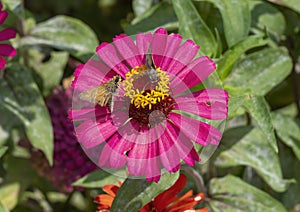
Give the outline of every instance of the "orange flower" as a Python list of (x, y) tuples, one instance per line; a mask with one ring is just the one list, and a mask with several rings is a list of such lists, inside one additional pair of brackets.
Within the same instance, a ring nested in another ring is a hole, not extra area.
[[(208, 212), (207, 208), (198, 209), (194, 209), (194, 206), (203, 200), (204, 200), (204, 194), (200, 193), (194, 196), (192, 190), (190, 190), (182, 196), (176, 196), (184, 187), (186, 183), (187, 179), (185, 175), (180, 174), (180, 176), (173, 186), (168, 189), (160, 194), (156, 197), (149, 203), (139, 210), (139, 212), (184, 212), (182, 211), (191, 212)], [(97, 212), (109, 212), (111, 206), (121, 183), (118, 182), (119, 186), (114, 185), (110, 184), (103, 187), (103, 191), (108, 194), (101, 194), (94, 198), (94, 202), (98, 203)]]

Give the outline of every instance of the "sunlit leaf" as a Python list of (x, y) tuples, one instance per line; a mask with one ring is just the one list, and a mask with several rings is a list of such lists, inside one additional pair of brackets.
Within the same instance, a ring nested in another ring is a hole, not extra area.
[(291, 182), (294, 182), (291, 180), (287, 180), (283, 179), (280, 165), (278, 156), (270, 146), (264, 136), (259, 129), (255, 128), (247, 134), (239, 141), (235, 144), (229, 149), (221, 153), (218, 157), (215, 163), (217, 166), (225, 168), (235, 166), (243, 165), (253, 167), (254, 169), (264, 180), (271, 188), (278, 192), (282, 192), (286, 190)]
[(248, 1), (242, 0), (205, 0), (211, 2), (215, 4), (219, 10), (222, 16), (224, 27), (224, 31), (227, 43), (229, 47), (233, 46), (233, 45), (247, 37), (250, 27), (251, 19), (250, 12), (248, 4)]
[(62, 78), (64, 71), (64, 69), (67, 63), (69, 56), (70, 55), (66, 52), (51, 52), (49, 60), (45, 62), (43, 62), (44, 56), (43, 54), (35, 49), (30, 49), (28, 59), (28, 63), (30, 67), (34, 70), (37, 75), (35, 78), (35, 81), (40, 82), (39, 86), (40, 86), (44, 96), (48, 96), (50, 94), (54, 87), (58, 86)]
[(256, 28), (264, 31), (265, 29), (273, 35), (277, 36), (278, 39), (283, 34), (286, 27), (286, 22), (284, 16), (277, 8), (273, 6), (269, 3), (262, 1), (249, 1), (250, 9), (251, 7), (252, 27)]
[(134, 12), (136, 16), (138, 16), (142, 14), (149, 9), (150, 9), (151, 6), (153, 2), (153, 0), (133, 0), (132, 3), (132, 7)]
[(273, 88), (288, 76), (291, 71), (292, 63), (290, 58), (286, 50), (282, 48), (269, 48), (253, 53), (249, 55), (239, 62), (234, 69), (234, 71), (231, 76), (225, 82), (233, 86), (252, 90), (254, 94), (263, 96), (269, 92)]
[(212, 198), (209, 202), (210, 207), (216, 212), (241, 212), (245, 211), (250, 212), (259, 212), (257, 211), (272, 212), (274, 211), (279, 212), (285, 212), (286, 210), (281, 203), (266, 193), (246, 183), (239, 178), (231, 175), (228, 175), (222, 178), (215, 178), (210, 181), (209, 192), (211, 198)]
[(179, 172), (172, 174), (167, 173), (163, 175), (158, 183), (154, 182), (148, 182), (144, 179), (126, 179), (118, 191), (112, 206), (110, 210), (111, 212), (115, 212), (120, 211), (121, 208), (124, 211), (137, 211), (159, 194), (173, 185), (179, 176)]
[(250, 94), (249, 98), (244, 104), (249, 112), (251, 116), (256, 122), (256, 123), (259, 127), (265, 136), (265, 139), (274, 150), (276, 152), (278, 152), (278, 148), (277, 143), (274, 132), (274, 129), (272, 121), (270, 112), (268, 106), (268, 104), (264, 98), (265, 97), (257, 96), (251, 96)]
[(299, 14), (300, 12), (300, 4), (299, 0), (267, 0), (270, 2), (280, 5), (288, 7), (298, 12)]
[(8, 148), (7, 146), (2, 146), (4, 147), (0, 147), (0, 158), (5, 154)]
[(69, 51), (73, 56), (81, 57), (85, 55), (85, 54), (94, 53), (96, 48), (98, 45), (98, 40), (95, 34), (90, 27), (85, 24), (81, 21), (77, 19), (71, 17), (60, 15), (47, 20), (47, 21), (38, 24), (30, 30), (30, 33), (26, 36), (22, 38), (22, 45), (44, 45), (52, 47), (57, 49)]
[(295, 118), (291, 116), (284, 115), (280, 113), (277, 113), (273, 112), (272, 114), (272, 118), (274, 126), (279, 137), (287, 146), (291, 147), (298, 159), (300, 160), (300, 124), (299, 120), (298, 123)]
[(20, 187), (19, 183), (9, 183), (11, 184), (7, 184), (0, 187), (0, 201), (4, 208), (10, 211), (15, 207), (18, 202), (18, 198)]
[(89, 188), (98, 188), (102, 187), (107, 184), (112, 184), (116, 183), (119, 179), (119, 176), (125, 175), (124, 174), (122, 170), (112, 174), (101, 170), (97, 171), (95, 171), (91, 173), (90, 173), (73, 183), (73, 186), (79, 186)]
[(228, 50), (225, 53), (217, 63), (218, 64), (217, 68), (217, 72), (219, 73), (221, 80), (225, 80), (232, 70), (234, 65), (243, 53), (250, 49), (257, 47), (262, 46), (267, 44), (267, 39), (263, 39), (262, 37), (256, 36), (250, 36), (233, 46)]
[(22, 65), (14, 64), (7, 72), (5, 76), (6, 82), (3, 81), (2, 83), (7, 83), (7, 88), (1, 87), (6, 94), (3, 103), (6, 108), (19, 117), (23, 124), (25, 128), (26, 135), (33, 146), (43, 151), (45, 154), (50, 164), (52, 164), (53, 158), (52, 159), (53, 151), (53, 132), (51, 123), (49, 115), (41, 94), (36, 84), (32, 78), (28, 70), (26, 70)]
[(213, 34), (208, 27), (201, 17), (193, 4), (191, 0), (184, 0), (186, 1), (178, 0), (172, 0), (174, 9), (176, 14), (179, 21), (179, 32), (184, 38), (188, 39), (192, 39), (196, 44), (201, 46), (200, 53), (211, 56), (216, 54), (217, 48), (217, 42)]
[(159, 27), (164, 27), (168, 26), (177, 22), (177, 18), (171, 4), (167, 2), (160, 2), (149, 9), (139, 16), (134, 19), (131, 23), (125, 30), (126, 33), (131, 35), (136, 34), (141, 32), (152, 31)]

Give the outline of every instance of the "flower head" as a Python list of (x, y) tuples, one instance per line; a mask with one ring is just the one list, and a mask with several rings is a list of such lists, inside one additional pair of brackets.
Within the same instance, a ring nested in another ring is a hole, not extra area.
[[(208, 208), (197, 209), (193, 208), (200, 202), (202, 202), (205, 198), (203, 192), (193, 196), (193, 190), (190, 190), (181, 196), (177, 196), (180, 191), (184, 188), (187, 179), (185, 175), (180, 174), (180, 176), (173, 186), (168, 189), (160, 194), (147, 204), (140, 209), (139, 208), (139, 212), (179, 212), (183, 211), (196, 212), (208, 212)], [(97, 211), (100, 212), (108, 212), (110, 209), (121, 184), (119, 182), (119, 186), (111, 184), (105, 185), (102, 189), (107, 194), (100, 194), (94, 198), (94, 202), (98, 204)]]
[[(0, 69), (2, 69), (5, 67), (6, 61), (3, 57), (3, 56), (12, 57), (16, 55), (16, 50), (9, 44), (0, 44)], [(0, 31), (0, 41), (5, 41), (10, 39), (15, 38), (16, 34), (15, 30), (14, 30), (10, 28), (7, 28)], [(6, 19), (8, 15), (7, 11), (2, 10), (2, 4), (0, 1), (0, 24), (1, 26)]]
[(103, 43), (96, 49), (98, 55), (76, 69), (73, 84), (74, 89), (84, 101), (80, 104), (74, 104), (69, 116), (74, 121), (76, 133), (79, 141), (91, 159), (99, 166), (106, 169), (119, 168), (127, 166), (129, 175), (139, 176), (144, 175), (150, 181), (156, 181), (160, 180), (161, 168), (171, 172), (179, 171), (181, 160), (192, 167), (200, 158), (193, 145), (218, 145), (222, 133), (216, 128), (203, 121), (203, 119), (220, 120), (227, 118), (227, 111), (228, 95), (226, 91), (216, 88), (209, 88), (194, 92), (189, 89), (201, 83), (214, 71), (216, 67), (213, 61), (207, 57), (194, 58), (198, 52), (199, 47), (190, 40), (183, 42), (181, 36), (177, 34), (168, 34), (165, 29), (161, 28), (154, 33), (141, 33), (137, 35), (135, 43), (131, 38), (124, 34), (120, 35), (113, 39), (113, 44)]
[(63, 192), (70, 192), (73, 190), (72, 183), (97, 168), (94, 163), (87, 158), (79, 144), (74, 133), (74, 128), (72, 122), (67, 118), (67, 113), (72, 95), (72, 88), (65, 91), (60, 88), (56, 88), (51, 96), (46, 101), (51, 118), (54, 134), (54, 163), (52, 167), (50, 167), (44, 155), (39, 151), (33, 151), (31, 159), (32, 159), (34, 165), (42, 176), (44, 176), (49, 179), (56, 188)]

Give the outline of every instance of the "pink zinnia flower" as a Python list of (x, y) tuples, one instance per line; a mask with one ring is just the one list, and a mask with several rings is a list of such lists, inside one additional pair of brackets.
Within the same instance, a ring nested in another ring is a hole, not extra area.
[[(97, 48), (97, 57), (89, 60), (85, 65), (81, 65), (76, 69), (73, 84), (75, 90), (85, 101), (80, 104), (73, 104), (73, 108), (69, 114), (75, 125), (75, 131), (79, 141), (91, 159), (102, 168), (110, 169), (128, 166), (128, 174), (136, 176), (145, 175), (148, 181), (156, 181), (160, 179), (161, 169), (165, 169), (170, 172), (175, 172), (179, 170), (181, 160), (192, 167), (200, 158), (193, 145), (200, 145), (205, 146), (209, 144), (218, 145), (221, 138), (221, 132), (216, 128), (200, 120), (199, 116), (206, 119), (219, 120), (227, 118), (227, 111), (228, 95), (226, 91), (216, 88), (209, 88), (191, 93), (190, 88), (204, 81), (216, 68), (214, 62), (206, 56), (194, 58), (198, 52), (199, 47), (190, 40), (183, 42), (181, 36), (177, 34), (168, 34), (165, 29), (161, 28), (154, 33), (141, 33), (137, 35), (135, 42), (124, 33), (113, 39), (113, 44), (103, 43)], [(112, 96), (105, 105), (102, 100), (103, 96), (107, 98)], [(107, 93), (103, 95), (103, 83), (108, 88)], [(153, 59), (153, 64), (149, 63), (149, 58)], [(96, 89), (101, 84), (100, 91)], [(151, 51), (151, 57), (147, 56)]]
[[(9, 44), (0, 44), (0, 69), (2, 69), (5, 67), (6, 61), (3, 57), (3, 56), (12, 57), (16, 55), (16, 50)], [(13, 29), (9, 28), (7, 28), (0, 31), (0, 41), (3, 41), (15, 38), (16, 34), (16, 33)], [(7, 11), (2, 11), (2, 4), (0, 1), (0, 24), (1, 26), (6, 19), (8, 15)]]

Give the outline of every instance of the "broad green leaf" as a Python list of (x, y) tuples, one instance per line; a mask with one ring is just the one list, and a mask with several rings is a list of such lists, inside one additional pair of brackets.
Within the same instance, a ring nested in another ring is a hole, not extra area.
[(138, 16), (142, 14), (148, 10), (149, 9), (150, 9), (153, 2), (153, 0), (133, 0), (132, 3), (132, 7), (134, 12), (136, 16)]
[(29, 52), (28, 61), (29, 66), (34, 70), (37, 75), (35, 78), (35, 81), (40, 82), (40, 86), (44, 96), (48, 96), (50, 94), (54, 87), (56, 87), (60, 82), (64, 72), (64, 69), (67, 63), (69, 56), (67, 52), (51, 52), (49, 61), (43, 62), (45, 55), (41, 54), (42, 53), (37, 50), (32, 48)]
[(250, 9), (251, 7), (252, 27), (256, 28), (264, 31), (265, 29), (273, 35), (275, 35), (278, 40), (280, 36), (284, 33), (286, 26), (286, 22), (284, 16), (277, 8), (266, 2), (254, 0), (250, 1), (249, 0)]
[(57, 49), (69, 51), (73, 55), (79, 57), (86, 55), (84, 54), (94, 53), (98, 43), (97, 37), (90, 27), (85, 24), (81, 21), (77, 19), (70, 17), (61, 15), (52, 18), (44, 22), (38, 24), (30, 30), (30, 33), (21, 40), (23, 45), (44, 45), (52, 47)]
[(294, 153), (299, 160), (300, 160), (300, 123), (298, 119), (298, 124), (294, 117), (281, 114), (282, 113), (273, 112), (272, 115), (272, 119), (276, 132), (279, 137), (287, 146), (291, 147)]
[(208, 27), (201, 17), (193, 4), (191, 0), (184, 0), (186, 1), (178, 0), (172, 0), (174, 9), (176, 14), (179, 21), (179, 33), (187, 39), (192, 39), (197, 45), (201, 46), (200, 53), (206, 55), (211, 56), (216, 54), (217, 48), (217, 42), (213, 34)]
[(171, 174), (167, 173), (163, 175), (158, 183), (152, 182), (151, 183), (144, 179), (126, 179), (118, 191), (110, 210), (112, 212), (117, 212), (121, 210), (124, 211), (137, 211), (145, 205), (162, 192), (166, 190), (170, 187), (175, 183), (179, 176), (179, 172)]
[(25, 17), (24, 16), (24, 10), (23, 1), (21, 0), (2, 0), (1, 2), (6, 5), (8, 6), (9, 10), (11, 10), (13, 13), (21, 18)]
[(238, 166), (243, 165), (253, 167), (254, 169), (264, 180), (271, 188), (278, 192), (282, 192), (286, 190), (291, 182), (294, 182), (291, 180), (285, 180), (283, 179), (280, 165), (278, 156), (270, 146), (264, 136), (259, 129), (255, 128), (243, 137), (240, 141), (235, 144), (229, 149), (221, 153), (217, 158), (215, 164), (219, 167), (228, 168), (226, 167)]
[(95, 171), (86, 175), (80, 179), (73, 183), (73, 186), (79, 186), (87, 188), (98, 188), (102, 187), (107, 184), (114, 184), (119, 178), (119, 176), (122, 176), (124, 171), (118, 171), (118, 172), (113, 174), (106, 172), (102, 170), (98, 170), (100, 171)]
[(3, 212), (8, 212), (8, 210), (4, 208), (4, 207), (1, 202), (0, 200), (0, 211)]
[(274, 150), (276, 152), (278, 152), (278, 148), (277, 143), (275, 136), (274, 129), (269, 109), (268, 104), (264, 98), (265, 97), (257, 96), (252, 96), (250, 95), (248, 100), (244, 104), (246, 108), (249, 112), (251, 116), (256, 122), (256, 123), (259, 127), (265, 136), (265, 139)]
[(130, 25), (126, 28), (125, 32), (132, 35), (141, 32), (152, 31), (159, 27), (164, 27), (168, 26), (177, 22), (177, 18), (171, 4), (167, 2), (162, 2), (155, 5), (141, 15), (135, 18)]
[(268, 93), (271, 89), (277, 85), (288, 76), (292, 68), (292, 64), (291, 59), (287, 53), (286, 49), (280, 48), (269, 48), (262, 50), (251, 54), (246, 57), (237, 64), (231, 77), (227, 78), (226, 83), (233, 86), (252, 90), (255, 95), (264, 95)]
[(249, 36), (243, 40), (233, 46), (228, 50), (227, 50), (223, 56), (217, 63), (217, 71), (219, 74), (222, 81), (226, 79), (233, 69), (234, 64), (235, 64), (242, 54), (248, 50), (257, 47), (262, 46), (267, 44), (268, 40), (258, 36)]
[(2, 185), (4, 186), (0, 187), (0, 201), (4, 208), (10, 211), (17, 205), (18, 201), (18, 197), (20, 189), (20, 187), (19, 183), (9, 183), (11, 184)]
[(52, 164), (53, 158), (53, 132), (51, 123), (49, 115), (43, 99), (37, 86), (30, 74), (29, 71), (22, 66), (17, 64), (15, 64), (9, 68), (5, 75), (5, 79), (7, 80), (8, 87), (15, 96), (12, 98), (8, 96), (4, 103), (6, 104), (8, 108), (11, 108), (11, 112), (15, 113), (20, 119), (23, 123), (27, 137), (33, 146), (43, 151), (47, 158), (50, 164)]
[(250, 12), (248, 4), (248, 1), (242, 0), (204, 0), (214, 3), (219, 10), (222, 16), (224, 28), (225, 37), (228, 45), (230, 47), (247, 37), (250, 28), (251, 18)]
[(239, 178), (232, 175), (228, 175), (222, 178), (215, 178), (210, 181), (209, 192), (211, 198), (213, 199), (208, 202), (210, 206), (214, 212), (245, 212), (243, 211), (252, 212), (275, 212), (285, 212), (286, 210), (281, 203), (272, 197), (268, 194), (246, 183)]
[(0, 147), (0, 158), (5, 154), (8, 148), (7, 146), (2, 146), (4, 147)]
[(300, 13), (300, 1), (298, 0), (267, 0), (270, 2), (280, 5), (288, 7), (296, 11), (296, 12)]

